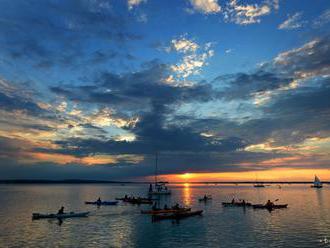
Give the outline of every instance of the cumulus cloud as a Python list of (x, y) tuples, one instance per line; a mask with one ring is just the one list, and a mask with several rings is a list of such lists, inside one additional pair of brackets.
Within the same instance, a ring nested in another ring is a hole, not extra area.
[(204, 66), (207, 65), (207, 60), (214, 55), (214, 51), (212, 48), (213, 43), (209, 42), (202, 46), (198, 44), (194, 41), (189, 39), (182, 37), (178, 39), (173, 39), (171, 42), (171, 46), (166, 51), (175, 51), (184, 54), (180, 62), (176, 64), (170, 66), (171, 70), (176, 74), (169, 76), (165, 81), (169, 83), (173, 83), (174, 79), (180, 79), (184, 81), (190, 76), (199, 74)]
[(206, 14), (213, 14), (217, 13), (221, 11), (221, 6), (219, 5), (217, 0), (189, 0), (190, 2), (190, 3), (195, 11), (200, 12)]
[(283, 29), (281, 30), (287, 29), (285, 30), (297, 29), (302, 27), (304, 22), (301, 20), (302, 16), (302, 12), (298, 12), (293, 15), (289, 16), (287, 20), (286, 20), (278, 26), (278, 29)]
[(278, 9), (278, 1), (264, 1), (263, 3), (259, 4), (241, 4), (236, 0), (230, 0), (230, 1), (226, 6), (225, 10), (224, 11), (224, 17), (225, 21), (229, 22), (233, 22), (237, 24), (244, 25), (252, 24), (256, 23), (260, 23), (261, 19), (262, 16), (269, 15), (273, 9)]

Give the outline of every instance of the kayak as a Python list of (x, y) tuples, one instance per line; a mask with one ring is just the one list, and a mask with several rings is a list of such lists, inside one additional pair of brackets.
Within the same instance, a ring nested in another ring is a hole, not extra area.
[(247, 202), (245, 203), (239, 202), (235, 203), (229, 202), (222, 202), (222, 205), (225, 207), (251, 207), (252, 205), (252, 204)]
[(102, 202), (92, 201), (93, 202), (89, 201), (85, 201), (85, 204), (96, 205), (100, 205), (98, 206), (103, 205), (117, 205), (118, 203), (118, 201), (100, 201)]
[(133, 204), (151, 204), (153, 203), (153, 199), (147, 198), (133, 198), (135, 199), (131, 198), (114, 198), (117, 200), (121, 200), (121, 201)]
[(33, 219), (53, 218), (63, 219), (64, 218), (84, 217), (87, 217), (90, 212), (79, 212), (77, 213), (73, 212), (69, 212), (71, 213), (55, 214), (49, 214), (33, 213), (32, 216)]
[(152, 216), (152, 218), (154, 221), (168, 219), (176, 219), (176, 220), (185, 218), (193, 216), (200, 215), (202, 214), (203, 210), (200, 210), (196, 211), (187, 211), (174, 213), (168, 214), (157, 214)]
[(253, 206), (253, 208), (258, 209), (266, 209), (270, 210), (277, 209), (287, 208), (288, 204), (282, 204), (270, 206), (268, 206), (264, 204), (256, 204), (251, 206)]
[(192, 209), (190, 208), (183, 208), (181, 209), (177, 209), (179, 210), (173, 209), (168, 209), (164, 210), (166, 209), (156, 210), (141, 210), (141, 213), (144, 214), (151, 214), (155, 215), (156, 214), (173, 213), (182, 212), (189, 211)]

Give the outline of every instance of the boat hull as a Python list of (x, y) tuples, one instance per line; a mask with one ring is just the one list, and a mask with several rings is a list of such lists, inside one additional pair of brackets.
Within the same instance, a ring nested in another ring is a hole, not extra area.
[(190, 208), (186, 208), (177, 210), (172, 209), (164, 210), (165, 209), (159, 210), (141, 210), (141, 213), (144, 214), (153, 214), (153, 215), (157, 214), (174, 213), (178, 213), (182, 212), (189, 211), (192, 209)]
[(226, 202), (222, 202), (222, 205), (226, 207), (250, 207), (253, 205), (250, 203), (236, 203)]
[(256, 205), (252, 205), (254, 209), (269, 209), (267, 210), (280, 209), (287, 208), (288, 204), (284, 204), (269, 206), (262, 204), (254, 204)]
[(87, 201), (86, 200), (85, 204), (94, 205), (100, 205), (98, 206), (103, 205), (117, 205), (118, 203), (118, 201), (104, 201), (100, 202), (94, 201), (95, 202)]
[(153, 215), (152, 217), (154, 222), (155, 221), (169, 219), (173, 219), (177, 220), (193, 216), (202, 215), (203, 211), (204, 210), (200, 210), (196, 211), (192, 211), (184, 212), (169, 214), (165, 214)]
[(37, 219), (54, 218), (60, 219), (69, 218), (85, 217), (89, 217), (88, 216), (90, 212), (82, 212), (78, 213), (70, 212), (72, 213), (56, 214), (49, 214), (33, 213), (32, 216), (33, 219)]

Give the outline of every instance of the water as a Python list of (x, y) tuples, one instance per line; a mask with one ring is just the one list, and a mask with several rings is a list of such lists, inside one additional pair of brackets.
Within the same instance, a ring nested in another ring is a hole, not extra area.
[[(280, 190), (276, 185), (260, 189), (249, 186), (199, 185), (170, 185), (173, 195), (162, 200), (162, 204), (179, 202), (190, 206), (194, 209), (201, 209), (205, 211), (202, 217), (196, 216), (176, 222), (169, 220), (153, 223), (150, 216), (140, 214), (140, 210), (149, 206), (134, 206), (121, 203), (117, 206), (103, 206), (99, 208), (82, 204), (86, 200), (92, 200), (99, 196), (105, 200), (110, 200), (127, 194), (144, 195), (149, 185), (112, 185), (108, 184), (90, 185), (78, 185), (0, 185), (0, 247), (176, 247), (330, 247), (330, 190), (327, 185), (322, 189), (313, 189), (306, 185), (283, 185)], [(268, 199), (279, 199), (278, 203), (289, 203), (288, 209), (276, 210), (270, 213), (266, 210), (258, 210), (238, 208), (222, 208), (221, 201), (230, 201), (233, 196), (242, 199), (247, 199), (252, 202), (257, 203), (264, 202)], [(90, 217), (86, 218), (66, 219), (61, 223), (57, 220), (31, 220), (31, 212), (56, 212), (63, 204), (67, 211), (91, 211)], [(213, 200), (207, 204), (198, 202), (198, 198), (205, 194), (212, 194)]]

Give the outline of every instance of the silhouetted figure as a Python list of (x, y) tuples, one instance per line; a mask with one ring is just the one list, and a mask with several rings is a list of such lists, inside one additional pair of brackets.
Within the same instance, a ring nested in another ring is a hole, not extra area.
[(149, 192), (152, 192), (152, 184), (150, 184), (149, 187)]
[(243, 198), (242, 204), (245, 205), (246, 203), (244, 199)]
[(102, 202), (100, 196), (97, 201), (96, 201), (99, 206), (101, 203)]
[(172, 209), (177, 210), (181, 209), (180, 208), (179, 204), (177, 202), (172, 208)]
[(63, 206), (58, 210), (58, 214), (64, 214), (64, 207)]
[(231, 202), (233, 205), (235, 203), (235, 199), (233, 198)]
[(166, 203), (164, 206), (164, 210), (168, 210), (169, 209)]
[(266, 204), (266, 207), (272, 208), (274, 205), (274, 203), (269, 200), (268, 200)]
[(207, 200), (207, 196), (205, 194), (204, 196), (204, 200), (206, 201)]

